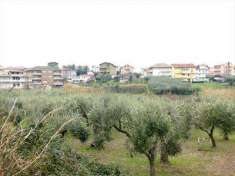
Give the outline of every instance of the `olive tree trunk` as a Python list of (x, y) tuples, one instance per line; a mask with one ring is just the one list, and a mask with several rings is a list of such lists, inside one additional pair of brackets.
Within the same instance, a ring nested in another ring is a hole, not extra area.
[(155, 157), (151, 158), (153, 159), (149, 159), (149, 165), (150, 163), (149, 167), (150, 165), (149, 170), (149, 175), (152, 176), (156, 176), (155, 162)]
[(214, 127), (215, 129), (214, 125), (213, 125), (208, 133), (209, 137), (210, 137), (211, 143), (213, 148), (216, 147), (216, 143), (213, 135), (214, 131)]
[(169, 164), (169, 160), (167, 148), (167, 144), (164, 142), (162, 142), (161, 145), (161, 151), (160, 158), (160, 162), (164, 164)]
[(156, 146), (155, 146), (151, 148), (146, 155), (149, 161), (149, 176), (156, 176), (155, 162), (156, 158)]
[(224, 135), (224, 140), (229, 140), (229, 137), (227, 132), (225, 132)]

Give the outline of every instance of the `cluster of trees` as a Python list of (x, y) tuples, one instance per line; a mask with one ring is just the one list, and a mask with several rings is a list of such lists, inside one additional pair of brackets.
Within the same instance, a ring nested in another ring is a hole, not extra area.
[[(74, 174), (83, 174), (76, 168), (85, 167), (81, 172), (97, 175), (123, 175), (118, 168), (87, 162), (80, 156), (68, 149), (64, 151), (64, 144), (63, 140), (67, 133), (71, 133), (73, 137), (77, 138), (82, 142), (86, 142), (89, 137), (93, 139), (90, 146), (98, 150), (102, 150), (107, 142), (114, 140), (111, 133), (115, 130), (120, 133), (125, 135), (129, 145), (127, 147), (133, 157), (135, 153), (140, 153), (144, 155), (149, 162), (149, 176), (156, 176), (156, 159), (159, 154), (161, 163), (169, 164), (169, 156), (178, 154), (182, 149), (181, 144), (190, 137), (191, 129), (196, 128), (201, 130), (206, 133), (211, 142), (211, 147), (216, 147), (216, 141), (214, 137), (214, 130), (219, 128), (225, 140), (229, 140), (229, 136), (235, 129), (235, 106), (234, 102), (227, 100), (223, 100), (213, 97), (195, 97), (179, 100), (170, 101), (166, 98), (152, 97), (140, 95), (100, 94), (88, 94), (79, 95), (51, 92), (46, 95), (37, 93), (37, 97), (29, 95), (25, 95), (17, 101), (13, 103), (13, 110), (7, 107), (9, 98), (5, 99), (0, 95), (0, 116), (3, 117), (0, 124), (1, 130), (7, 123), (8, 127), (15, 125), (10, 131), (0, 130), (0, 140), (4, 142), (4, 137), (9, 137), (14, 133), (19, 133), (19, 136), (16, 135), (4, 149), (0, 148), (0, 153), (3, 152), (17, 151), (13, 157), (19, 157), (17, 161), (23, 158), (26, 164), (38, 157), (39, 163), (30, 165), (28, 172), (36, 169), (38, 173), (51, 174), (58, 174), (62, 172), (70, 173)], [(12, 155), (6, 155), (10, 157), (1, 158), (0, 169), (7, 169), (7, 165), (3, 163), (9, 163)], [(65, 165), (67, 170), (60, 170), (59, 166)], [(10, 169), (16, 173), (20, 171), (20, 168), (15, 169)], [(50, 140), (53, 135), (53, 142)], [(39, 160), (38, 153), (41, 153)], [(25, 133), (21, 133), (22, 128)], [(68, 162), (73, 164), (66, 165)], [(66, 123), (71, 121), (72, 118), (72, 123)], [(4, 152), (2, 156), (6, 156)], [(15, 165), (10, 165), (15, 168)]]
[(167, 77), (151, 77), (149, 78), (148, 79), (148, 84), (149, 88), (153, 93), (158, 94), (169, 94), (167, 93), (182, 95), (190, 95), (199, 91), (199, 89), (195, 88), (193, 88), (189, 82), (184, 82), (181, 80), (171, 78)]
[[(59, 94), (55, 93), (52, 93), (45, 96), (38, 92), (37, 93), (38, 97), (32, 96), (30, 92), (20, 96), (13, 91), (11, 94), (4, 92), (0, 94), (0, 175), (54, 175), (93, 175), (116, 176), (123, 176), (125, 175), (118, 167), (110, 165), (104, 165), (83, 156), (73, 151), (65, 141), (64, 136), (66, 132), (70, 132), (74, 137), (79, 138), (81, 142), (85, 142), (88, 137), (87, 120), (81, 119), (78, 113), (76, 103), (73, 103), (76, 108), (68, 107), (68, 103), (71, 97), (64, 96), (58, 99), (54, 96)], [(82, 98), (80, 98), (79, 105), (79, 112), (87, 111), (82, 104)], [(89, 108), (87, 102), (84, 102), (85, 107)]]
[[(113, 129), (125, 135), (130, 145), (128, 147), (133, 156), (136, 152), (145, 155), (149, 162), (149, 176), (155, 176), (156, 174), (155, 167), (157, 154), (159, 153), (161, 162), (165, 164), (169, 163), (169, 155), (175, 155), (181, 151), (181, 144), (190, 137), (190, 131), (193, 127), (199, 129), (206, 133), (211, 141), (212, 147), (216, 147), (216, 142), (214, 138), (214, 132), (215, 128), (219, 128), (227, 141), (229, 134), (235, 130), (235, 107), (232, 102), (213, 98), (195, 98), (185, 101), (168, 102), (170, 101), (161, 98), (135, 97), (131, 97), (112, 95), (104, 95), (93, 100), (91, 108), (82, 108), (79, 106), (79, 110), (78, 110), (87, 121), (87, 125), (93, 130), (93, 136), (94, 140), (90, 146), (99, 149), (104, 148), (104, 143), (112, 140), (111, 135)], [(84, 99), (81, 104), (81, 106), (84, 106)]]

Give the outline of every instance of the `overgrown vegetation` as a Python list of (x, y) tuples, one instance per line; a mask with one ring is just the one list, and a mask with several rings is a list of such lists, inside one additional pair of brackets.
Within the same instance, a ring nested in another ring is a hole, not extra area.
[(112, 133), (118, 133), (125, 136), (126, 142), (126, 147), (130, 154), (130, 157), (137, 157), (141, 154), (148, 160), (149, 168), (149, 175), (154, 176), (160, 171), (155, 168), (159, 166), (158, 155), (161, 163), (168, 165), (171, 161), (171, 156), (175, 156), (185, 149), (181, 146), (188, 140), (190, 140), (192, 130), (199, 129), (206, 133), (211, 141), (212, 147), (216, 147), (215, 130), (221, 131), (221, 138), (228, 140), (230, 135), (235, 131), (235, 105), (233, 100), (226, 100), (215, 97), (188, 96), (184, 96), (172, 99), (162, 96), (138, 94), (90, 93), (85, 93), (79, 94), (72, 92), (68, 92), (61, 90), (37, 90), (31, 91), (27, 91), (0, 92), (0, 97), (1, 137), (0, 149), (1, 155), (0, 169), (3, 170), (4, 175), (13, 175), (19, 173), (18, 175), (97, 175), (123, 175), (126, 173), (116, 165), (104, 165), (92, 160), (92, 157), (81, 155), (80, 150), (74, 151), (67, 140), (78, 140), (84, 145), (89, 146), (90, 150), (100, 152), (106, 149), (106, 145), (116, 140)]
[(197, 88), (193, 88), (190, 83), (186, 82), (184, 82), (181, 80), (173, 79), (168, 77), (150, 77), (148, 83), (149, 88), (153, 93), (158, 94), (169, 94), (186, 95), (190, 95), (194, 93), (196, 93), (200, 90)]

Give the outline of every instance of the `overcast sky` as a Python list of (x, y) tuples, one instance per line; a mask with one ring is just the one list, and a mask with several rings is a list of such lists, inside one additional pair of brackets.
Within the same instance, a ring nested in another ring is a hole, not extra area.
[(118, 65), (131, 64), (137, 67), (145, 67), (159, 62), (174, 63), (206, 63), (210, 65), (230, 61), (235, 63), (235, 0), (142, 0), (36, 0), (0, 0), (0, 65), (7, 66), (25, 66), (44, 65), (50, 61), (58, 61), (60, 65), (69, 64), (93, 65), (104, 61), (108, 61)]

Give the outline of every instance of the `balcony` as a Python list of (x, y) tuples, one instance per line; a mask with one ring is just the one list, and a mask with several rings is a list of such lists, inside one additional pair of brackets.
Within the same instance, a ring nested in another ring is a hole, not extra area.
[(53, 75), (56, 76), (61, 76), (63, 74), (60, 72), (54, 72)]
[(33, 76), (32, 81), (34, 80), (39, 81), (41, 81), (41, 77), (34, 77)]
[(40, 72), (33, 72), (32, 75), (35, 76), (41, 76), (43, 74)]
[(63, 80), (63, 78), (61, 77), (55, 77), (52, 79), (57, 80)]

